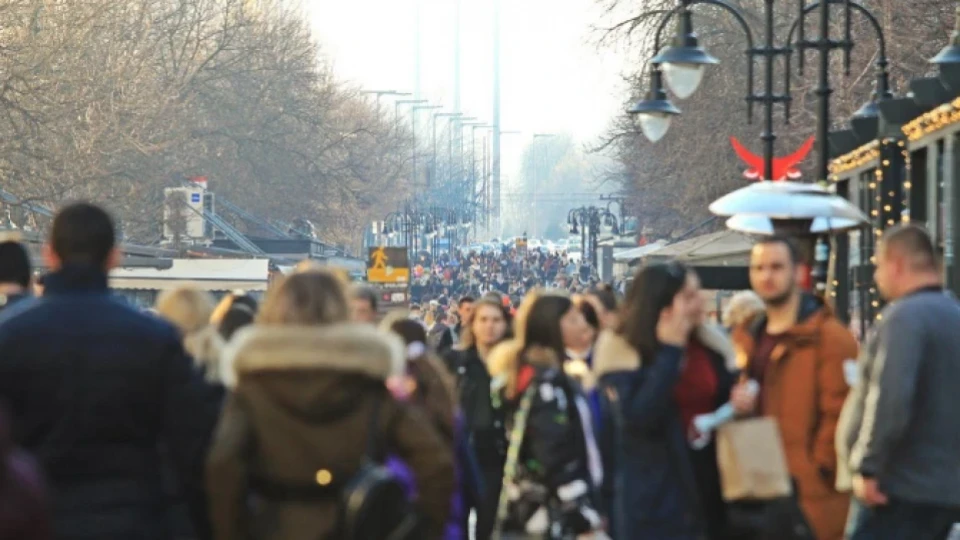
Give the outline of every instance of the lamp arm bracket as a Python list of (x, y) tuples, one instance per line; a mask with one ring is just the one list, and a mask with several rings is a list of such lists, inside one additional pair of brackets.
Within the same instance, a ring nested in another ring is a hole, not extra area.
[[(886, 41), (882, 27), (874, 14), (860, 3), (848, 0), (825, 0), (832, 5), (842, 5), (849, 9), (855, 10), (861, 13), (873, 27), (877, 35), (879, 50), (879, 57), (876, 65), (880, 65), (881, 61), (886, 65), (888, 60), (886, 54)], [(792, 43), (794, 35), (798, 26), (804, 22), (806, 15), (820, 7), (821, 2), (816, 2), (805, 6), (802, 11), (802, 15), (795, 19), (788, 34), (788, 43)], [(814, 48), (819, 46), (819, 42), (813, 42), (802, 40), (795, 45), (802, 50), (805, 48)], [(834, 42), (834, 46), (846, 48), (852, 48), (853, 44), (846, 41)]]

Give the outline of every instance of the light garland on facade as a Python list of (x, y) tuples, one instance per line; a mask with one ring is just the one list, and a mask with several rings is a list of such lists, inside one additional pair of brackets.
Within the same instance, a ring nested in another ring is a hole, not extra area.
[(831, 180), (835, 182), (839, 180), (839, 175), (849, 171), (857, 169), (867, 165), (874, 161), (879, 160), (880, 156), (879, 141), (875, 140), (833, 160), (830, 166)]
[(919, 140), (929, 135), (939, 131), (953, 124), (960, 122), (960, 97), (950, 103), (942, 105), (920, 116), (903, 126), (902, 130), (907, 137), (911, 142)]

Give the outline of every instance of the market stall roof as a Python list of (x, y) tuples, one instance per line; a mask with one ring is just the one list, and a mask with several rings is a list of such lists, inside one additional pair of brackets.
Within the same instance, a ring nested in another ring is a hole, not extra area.
[(137, 289), (166, 290), (181, 286), (192, 286), (203, 290), (214, 291), (241, 289), (252, 291), (265, 291), (269, 282), (269, 259), (173, 259), (169, 269), (120, 267), (111, 272), (111, 286), (116, 289)]
[(753, 239), (748, 235), (729, 230), (718, 232), (699, 236), (664, 247), (648, 254), (650, 258), (657, 260), (678, 260), (684, 262), (695, 263), (720, 259), (728, 259), (735, 264), (739, 258), (748, 254), (754, 243)]
[(614, 260), (618, 262), (628, 262), (648, 255), (666, 246), (668, 244), (663, 240), (657, 240), (657, 241), (638, 247), (620, 252), (614, 254)]

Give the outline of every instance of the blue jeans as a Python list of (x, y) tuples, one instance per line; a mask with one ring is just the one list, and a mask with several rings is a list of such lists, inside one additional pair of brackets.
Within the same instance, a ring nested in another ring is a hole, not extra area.
[(954, 523), (960, 522), (960, 508), (943, 507), (935, 505), (914, 503), (891, 499), (887, 506), (869, 507), (854, 499), (851, 505), (845, 538), (852, 540), (945, 540)]

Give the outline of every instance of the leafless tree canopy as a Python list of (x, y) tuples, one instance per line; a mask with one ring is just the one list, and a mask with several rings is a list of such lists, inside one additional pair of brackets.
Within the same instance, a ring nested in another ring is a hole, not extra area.
[(164, 205), (163, 188), (180, 184), (188, 176), (207, 176), (214, 190), (256, 214), (277, 219), (307, 218), (320, 225), (325, 239), (354, 243), (365, 221), (382, 216), (408, 191), (409, 140), (387, 116), (378, 116), (374, 103), (333, 78), (303, 15), (280, 0), (2, 0), (0, 10), (0, 187), (22, 198), (54, 206), (64, 200), (83, 198), (105, 203), (121, 218), (127, 238), (147, 242), (159, 238)]
[[(707, 205), (715, 198), (744, 185), (743, 168), (730, 147), (729, 136), (736, 136), (750, 149), (760, 154), (761, 110), (758, 105), (753, 126), (746, 122), (746, 42), (741, 28), (731, 16), (710, 6), (695, 6), (694, 24), (702, 45), (722, 62), (710, 68), (700, 89), (689, 101), (674, 101), (684, 114), (673, 121), (669, 134), (656, 145), (648, 142), (628, 115), (615, 118), (601, 146), (619, 161), (609, 177), (635, 196), (631, 206), (642, 226), (655, 236), (668, 235), (694, 225), (708, 217)], [(865, 0), (861, 1), (877, 16), (886, 36), (893, 91), (898, 95), (906, 94), (910, 79), (930, 73), (929, 59), (946, 43), (954, 25), (954, 0)], [(678, 4), (673, 0), (598, 0), (606, 9), (606, 18), (599, 23), (599, 46), (627, 48), (633, 63), (623, 68), (634, 94), (624, 99), (624, 108), (647, 92), (647, 59), (652, 56), (654, 35), (662, 14)], [(853, 15), (854, 44), (851, 76), (844, 77), (841, 52), (833, 52), (831, 78), (833, 89), (832, 118), (837, 128), (871, 97), (878, 49), (875, 31), (861, 15)], [(806, 73), (798, 75), (796, 57), (792, 64), (793, 121), (785, 125), (781, 107), (776, 112), (777, 152), (780, 156), (792, 152), (803, 140), (814, 134), (816, 117), (816, 53), (809, 52)], [(746, 14), (759, 46), (763, 41), (763, 0), (728, 0)], [(777, 1), (776, 43), (783, 44), (797, 13), (796, 1)], [(840, 7), (834, 7), (832, 35), (838, 40), (844, 30)], [(815, 38), (818, 32), (816, 15), (808, 16), (807, 35)], [(782, 92), (785, 65), (777, 65), (777, 92)], [(805, 178), (812, 179), (815, 153), (806, 161)], [(670, 22), (664, 33), (664, 45), (672, 38), (675, 24)], [(756, 90), (762, 90), (761, 69), (757, 69)]]

